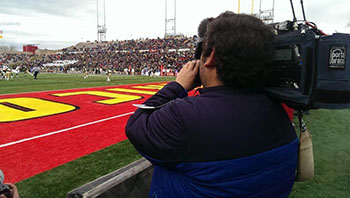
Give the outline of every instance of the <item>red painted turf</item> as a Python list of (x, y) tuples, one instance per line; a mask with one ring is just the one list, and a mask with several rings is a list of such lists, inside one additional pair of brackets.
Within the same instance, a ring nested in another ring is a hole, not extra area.
[[(126, 139), (124, 128), (129, 115), (97, 123), (70, 130), (60, 133), (0, 148), (0, 168), (5, 174), (5, 182), (15, 183), (68, 162)], [(140, 104), (151, 95), (135, 94), (128, 94), (143, 96), (140, 100), (113, 105), (100, 104), (93, 101), (107, 98), (96, 96), (86, 95), (68, 96), (62, 97), (52, 96), (53, 93), (64, 93), (68, 92), (92, 90), (97, 91), (104, 91), (108, 88), (113, 88), (117, 87), (124, 88), (132, 88), (132, 84), (125, 86), (119, 86), (81, 89), (65, 90), (45, 92), (28, 93), (11, 95), (0, 95), (0, 99), (22, 97), (31, 97), (38, 98), (70, 104), (80, 108), (71, 112), (56, 115), (33, 119), (6, 123), (0, 123), (0, 145), (25, 139), (40, 135), (65, 129), (95, 121), (127, 113), (132, 112), (136, 109), (132, 104)], [(147, 90), (150, 91), (158, 91), (156, 90)]]

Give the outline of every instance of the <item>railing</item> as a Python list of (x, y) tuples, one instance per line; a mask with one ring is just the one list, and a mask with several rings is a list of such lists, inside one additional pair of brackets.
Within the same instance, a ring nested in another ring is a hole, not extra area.
[(131, 198), (140, 198), (144, 197), (147, 198), (152, 176), (153, 171), (153, 167), (150, 162), (144, 158), (140, 159), (126, 166), (115, 171), (77, 188), (71, 191), (67, 194), (67, 198)]

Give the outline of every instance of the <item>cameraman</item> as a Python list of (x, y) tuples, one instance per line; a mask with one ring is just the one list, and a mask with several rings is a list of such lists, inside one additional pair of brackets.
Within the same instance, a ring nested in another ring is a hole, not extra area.
[[(258, 197), (281, 198), (288, 197), (294, 182), (297, 158), (298, 140), (291, 122), (281, 105), (265, 96), (262, 89), (269, 76), (271, 69), (271, 63), (274, 52), (273, 40), (274, 36), (270, 28), (254, 16), (225, 12), (210, 21), (203, 39), (201, 56), (199, 61), (192, 61), (184, 65), (174, 82), (169, 83), (144, 103), (144, 107), (136, 110), (129, 120), (126, 126), (126, 135), (138, 151), (154, 164), (154, 169), (149, 197)], [(200, 95), (192, 97), (187, 97), (187, 92), (193, 89), (198, 71), (203, 88), (199, 89)]]
[[(13, 184), (9, 183), (5, 184), (8, 185), (10, 189), (11, 194), (11, 198), (20, 198), (17, 187)], [(0, 198), (8, 198), (3, 194), (2, 195), (1, 193)]]

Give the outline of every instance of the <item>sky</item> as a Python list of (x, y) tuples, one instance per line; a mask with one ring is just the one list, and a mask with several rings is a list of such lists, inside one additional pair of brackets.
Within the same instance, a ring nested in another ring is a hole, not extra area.
[[(103, 0), (99, 0), (99, 19), (97, 19), (97, 0), (0, 0), (0, 29), (3, 33), (0, 45), (15, 45), (20, 51), (23, 44), (38, 44), (40, 49), (61, 49), (81, 42), (97, 40), (97, 20), (101, 26), (104, 20), (103, 15)], [(201, 20), (207, 17), (215, 17), (228, 10), (238, 13), (238, 0), (176, 0), (176, 17), (174, 14), (175, 0), (154, 0), (150, 1), (140, 0), (105, 0), (105, 15), (107, 29), (106, 40), (126, 40), (130, 39), (163, 37), (165, 32), (165, 14), (167, 9), (167, 19), (176, 18), (176, 33), (192, 36), (197, 34), (197, 27)], [(304, 0), (306, 19), (317, 24), (318, 28), (329, 34), (336, 32), (350, 33), (350, 0)], [(252, 7), (254, 13), (259, 13), (260, 3), (262, 10), (273, 9), (273, 0), (240, 0), (239, 13), (251, 14)], [(289, 0), (276, 0), (274, 6), (275, 15), (274, 22), (279, 22), (293, 19), (291, 8)], [(300, 2), (293, 0), (297, 19), (303, 19)]]

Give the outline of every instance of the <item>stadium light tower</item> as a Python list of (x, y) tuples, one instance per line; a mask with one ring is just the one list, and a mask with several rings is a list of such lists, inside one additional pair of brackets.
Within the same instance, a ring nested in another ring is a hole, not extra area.
[(97, 41), (106, 41), (106, 30), (107, 32), (106, 24), (105, 7), (105, 0), (103, 0), (103, 25), (100, 25), (99, 22), (100, 22), (99, 15), (99, 0), (97, 0)]
[[(251, 13), (251, 15), (254, 15), (254, 12), (253, 14), (254, 10), (254, 0), (252, 0)], [(237, 13), (240, 14), (240, 4), (241, 6), (240, 0), (238, 0), (238, 6)]]
[(272, 1), (272, 9), (265, 10), (261, 10), (261, 4), (262, 0), (260, 0), (259, 13), (259, 17), (263, 22), (267, 24), (272, 23), (273, 23), (274, 19), (274, 10), (275, 0)]
[(176, 0), (173, 0), (174, 4), (173, 11), (172, 15), (169, 17), (173, 17), (172, 18), (168, 18), (168, 7), (167, 0), (165, 0), (165, 33), (164, 37), (166, 37), (172, 35), (176, 35)]

